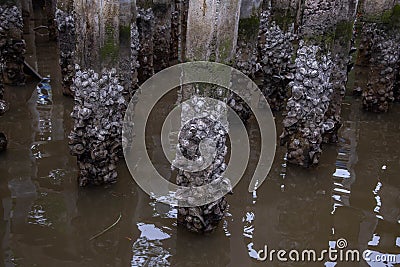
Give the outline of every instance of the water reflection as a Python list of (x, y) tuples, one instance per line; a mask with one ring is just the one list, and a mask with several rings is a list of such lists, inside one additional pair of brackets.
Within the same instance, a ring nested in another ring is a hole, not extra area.
[[(348, 99), (343, 108), (344, 121), (338, 145), (325, 147), (320, 167), (306, 171), (286, 164), (284, 149), (279, 147), (274, 165), (268, 178), (254, 196), (247, 192), (248, 180), (252, 177), (251, 166), (228, 200), (230, 204), (227, 215), (219, 228), (212, 235), (198, 236), (176, 227), (176, 209), (150, 199), (133, 181), (122, 162), (118, 184), (104, 188), (78, 188), (76, 181), (76, 160), (69, 156), (66, 136), (71, 126), (70, 112), (73, 100), (62, 97), (58, 69), (58, 61), (55, 46), (45, 42), (34, 47), (38, 54), (32, 66), (38, 66), (41, 73), (52, 76), (51, 80), (46, 79), (38, 85), (30, 84), (22, 88), (7, 88), (7, 98), (11, 104), (10, 111), (1, 118), (1, 124), (10, 140), (8, 152), (0, 154), (0, 188), (1, 204), (0, 237), (2, 241), (1, 266), (203, 266), (278, 266), (286, 264), (258, 262), (256, 252), (266, 245), (271, 249), (311, 248), (320, 249), (335, 248), (337, 238), (346, 238), (351, 248), (370, 249), (372, 258), (378, 255), (395, 255), (395, 263), (362, 262), (356, 263), (324, 262), (324, 266), (395, 266), (400, 264), (400, 183), (398, 178), (400, 171), (400, 138), (399, 105), (394, 105), (391, 113), (378, 115), (362, 113), (357, 100)], [(154, 138), (149, 142), (154, 150), (150, 151), (160, 170), (168, 176), (171, 165), (162, 161), (158, 139)], [(255, 123), (250, 121), (248, 126), (252, 150), (260, 146)], [(122, 220), (112, 229), (91, 242), (89, 238), (112, 224), (121, 212)], [(251, 156), (250, 165), (257, 165), (257, 153)], [(158, 128), (159, 118), (155, 118), (149, 128)], [(323, 263), (303, 263), (303, 266), (321, 266)], [(287, 267), (301, 264), (286, 263)], [(277, 116), (278, 130), (281, 118)], [(160, 106), (169, 106), (167, 101)]]
[(171, 228), (164, 227), (161, 229), (152, 224), (138, 223), (137, 226), (141, 233), (139, 238), (134, 242), (133, 247), (133, 257), (131, 263), (131, 267), (152, 266), (170, 266), (170, 263), (168, 259), (172, 256), (168, 250), (163, 247), (162, 240), (167, 239), (171, 237), (166, 231), (171, 231)]

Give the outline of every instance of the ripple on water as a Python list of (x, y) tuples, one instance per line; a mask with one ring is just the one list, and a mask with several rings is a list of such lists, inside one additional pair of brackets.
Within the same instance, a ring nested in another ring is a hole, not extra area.
[(62, 169), (53, 169), (55, 170), (51, 170), (47, 176), (39, 177), (49, 182), (50, 184), (59, 186), (62, 185), (64, 177), (65, 177), (66, 173), (66, 171)]
[(36, 225), (44, 227), (50, 227), (54, 229), (61, 227), (62, 228), (65, 223), (66, 217), (66, 207), (63, 196), (57, 192), (40, 192), (39, 196), (32, 205), (30, 210), (28, 214), (28, 224)]
[(46, 219), (46, 212), (41, 205), (33, 205), (31, 209), (28, 214), (28, 223), (30, 224), (42, 226), (46, 227), (52, 225), (52, 221), (51, 223), (47, 217)]

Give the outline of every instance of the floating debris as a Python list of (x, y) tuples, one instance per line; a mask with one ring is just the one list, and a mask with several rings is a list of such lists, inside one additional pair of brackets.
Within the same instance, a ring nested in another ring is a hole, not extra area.
[(47, 78), (43, 78), (41, 82), (36, 86), (38, 96), (37, 103), (37, 104), (42, 105), (52, 105), (52, 89), (50, 83), (50, 78), (46, 77)]
[(115, 222), (111, 225), (102, 231), (95, 235), (90, 238), (89, 241), (90, 241), (97, 238), (105, 233), (111, 229), (118, 224), (122, 217), (122, 215), (120, 212), (119, 216)]

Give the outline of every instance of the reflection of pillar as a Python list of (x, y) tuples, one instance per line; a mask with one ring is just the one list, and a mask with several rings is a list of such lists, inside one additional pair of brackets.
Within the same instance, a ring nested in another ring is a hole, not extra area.
[[(394, 92), (394, 98), (396, 102), (400, 102), (400, 71), (399, 71), (397, 75), (396, 80), (394, 87), (393, 94)], [(398, 64), (398, 69), (400, 70), (400, 60)]]
[(0, 152), (4, 151), (5, 149), (6, 151), (7, 145), (7, 139), (4, 133), (2, 132), (0, 132)]
[(269, 230), (275, 239), (276, 244), (270, 249), (283, 249), (288, 251), (294, 249), (300, 251), (311, 248), (320, 251), (327, 248), (331, 229), (330, 223), (331, 219), (330, 214), (330, 195), (325, 193), (330, 191), (332, 187), (329, 175), (332, 171), (332, 167), (334, 158), (330, 158), (324, 166), (313, 170), (301, 169), (295, 166), (288, 165), (286, 169), (287, 172), (284, 181), (286, 185), (282, 190), (282, 194), (275, 200), (276, 204), (272, 204), (276, 210), (274, 217), (277, 219), (275, 228)]
[[(233, 0), (216, 3), (211, 0), (203, 1), (190, 1), (189, 7), (187, 31), (186, 60), (213, 60), (224, 63), (230, 63), (234, 58), (237, 41), (240, 1)], [(181, 121), (183, 127), (181, 135), (184, 137), (180, 141), (181, 148), (185, 149), (182, 153), (187, 159), (192, 160), (199, 156), (195, 147), (198, 143), (188, 129), (192, 128), (200, 136), (204, 137), (204, 133), (210, 134), (209, 138), (213, 138), (217, 145), (217, 153), (210, 166), (201, 171), (189, 172), (178, 169), (177, 184), (185, 186), (198, 186), (210, 183), (219, 178), (226, 168), (224, 161), (226, 150), (226, 137), (227, 123), (223, 123), (226, 119), (226, 106), (219, 105), (207, 108), (208, 114), (213, 114), (218, 120), (213, 122), (209, 117), (201, 118), (189, 118), (193, 110), (197, 110), (204, 101), (200, 98), (192, 97), (190, 105), (182, 110)], [(223, 216), (227, 205), (225, 197), (204, 206), (189, 208), (179, 207), (178, 212), (178, 224), (183, 226), (192, 231), (199, 232), (209, 232), (216, 228)], [(205, 86), (200, 87), (205, 96), (211, 96), (215, 94), (215, 87)], [(192, 89), (185, 88), (186, 94), (185, 98), (193, 96)], [(222, 123), (224, 127), (220, 129)]]
[[(80, 29), (76, 34), (76, 61), (79, 65), (73, 83), (73, 88), (75, 92), (75, 104), (72, 114), (74, 121), (74, 127), (70, 135), (70, 146), (72, 154), (78, 156), (79, 180), (80, 185), (110, 183), (115, 182), (117, 177), (116, 164), (121, 154), (121, 136), (123, 116), (126, 108), (126, 100), (123, 96), (130, 93), (130, 84), (121, 85), (121, 80), (130, 78), (129, 65), (127, 73), (118, 69), (120, 61), (119, 38), (122, 34), (119, 27), (119, 12), (120, 4), (117, 0), (103, 2), (93, 1), (74, 1), (75, 21), (75, 28)], [(126, 31), (129, 35), (130, 31)]]
[(23, 21), (21, 12), (17, 6), (9, 5), (0, 5), (0, 13), (2, 17), (0, 33), (0, 50), (1, 56), (0, 60), (2, 65), (2, 74), (5, 84), (20, 85), (25, 83), (25, 76), (23, 70), (23, 66), (25, 50), (25, 43), (23, 39)]

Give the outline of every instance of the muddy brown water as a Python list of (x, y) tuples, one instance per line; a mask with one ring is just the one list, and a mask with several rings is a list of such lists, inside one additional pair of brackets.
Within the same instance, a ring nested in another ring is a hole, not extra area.
[[(260, 142), (256, 122), (252, 120), (248, 126), (252, 150), (249, 167), (244, 177), (228, 198), (229, 210), (219, 228), (212, 234), (201, 236), (176, 227), (176, 210), (152, 200), (135, 184), (122, 160), (119, 166), (118, 183), (110, 186), (86, 188), (78, 188), (76, 161), (69, 153), (67, 137), (72, 125), (71, 117), (72, 99), (62, 96), (56, 45), (39, 36), (34, 40), (27, 35), (28, 51), (27, 60), (43, 74), (51, 76), (52, 102), (45, 105), (38, 104), (37, 83), (33, 80), (23, 87), (6, 87), (6, 98), (11, 104), (10, 111), (0, 118), (0, 128), (9, 138), (9, 149), (0, 155), (0, 196), (1, 200), (0, 221), (0, 266), (336, 266), (396, 266), (400, 261), (400, 157), (400, 105), (394, 105), (388, 114), (371, 114), (361, 111), (360, 101), (348, 96), (343, 103), (343, 124), (338, 145), (325, 146), (320, 166), (307, 170), (285, 164), (284, 148), (278, 147), (273, 167), (267, 179), (256, 194), (248, 194), (247, 188), (258, 157), (257, 152)], [(314, 249), (318, 251), (332, 247), (339, 238), (347, 239), (348, 248), (369, 249), (373, 255), (395, 254), (396, 262), (352, 262), (348, 263), (323, 261), (316, 263), (304, 262), (300, 263), (262, 262), (256, 260), (257, 252), (267, 245), (269, 249)], [(169, 166), (160, 155), (157, 130), (152, 129), (150, 121), (150, 130), (154, 135), (148, 144), (154, 163), (162, 173), (168, 174)], [(121, 213), (121, 219), (115, 227), (93, 240), (89, 239), (115, 222)], [(161, 109), (174, 104), (166, 99)], [(279, 135), (281, 117), (276, 116)], [(153, 125), (160, 124), (155, 115)]]

